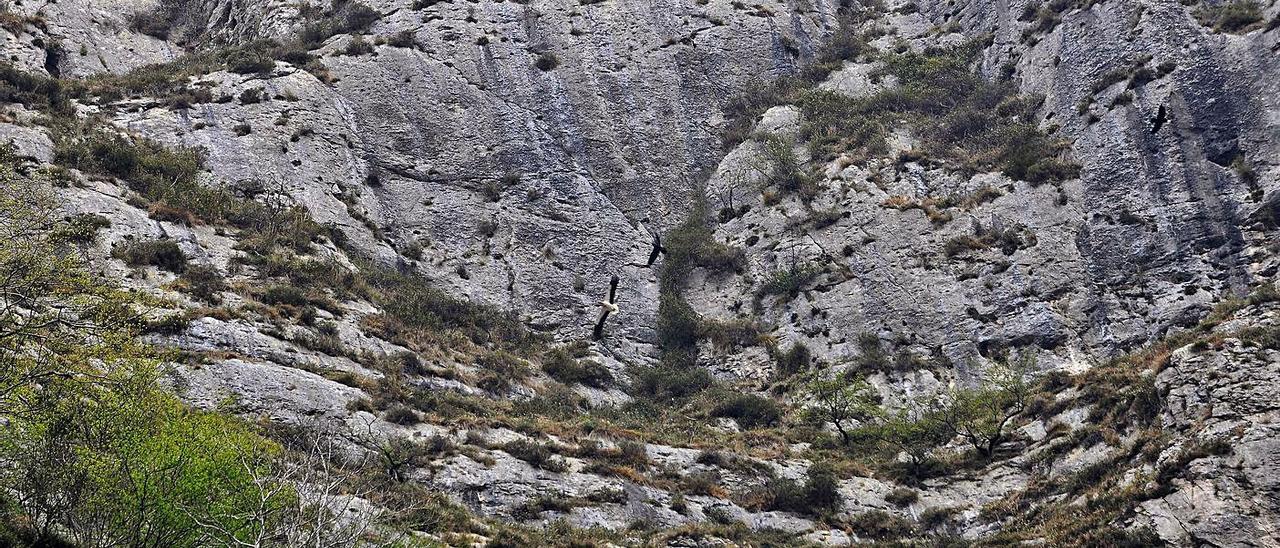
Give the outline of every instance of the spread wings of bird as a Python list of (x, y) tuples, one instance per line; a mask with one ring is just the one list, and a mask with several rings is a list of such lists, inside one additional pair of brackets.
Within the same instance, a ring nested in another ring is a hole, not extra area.
[(602, 340), (604, 324), (610, 315), (618, 312), (618, 308), (616, 304), (616, 292), (619, 281), (619, 277), (616, 274), (611, 277), (608, 299), (600, 301), (599, 305), (601, 309), (601, 313), (593, 330), (593, 340)]
[(653, 245), (651, 253), (645, 266), (652, 266), (656, 261), (660, 254), (665, 253), (666, 249), (662, 246), (660, 234), (654, 233)]

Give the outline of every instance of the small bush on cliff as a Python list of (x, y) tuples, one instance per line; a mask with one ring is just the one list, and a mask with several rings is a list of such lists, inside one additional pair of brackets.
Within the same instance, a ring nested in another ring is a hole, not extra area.
[(173, 240), (154, 240), (152, 241), (144, 241), (130, 242), (116, 247), (113, 251), (113, 256), (124, 261), (129, 266), (156, 266), (164, 270), (176, 273), (183, 273), (187, 266), (187, 258), (185, 254)]
[(819, 516), (840, 510), (842, 501), (838, 488), (838, 479), (830, 466), (824, 463), (817, 463), (809, 467), (804, 483), (784, 478), (773, 478), (757, 491), (755, 498), (762, 500), (764, 509), (774, 511), (784, 511), (813, 516)]
[(797, 101), (803, 115), (801, 132), (816, 157), (829, 157), (850, 151), (867, 157), (887, 153), (887, 136), (903, 118), (922, 139), (923, 151), (934, 157), (945, 158), (971, 171), (996, 169), (1013, 178), (1040, 184), (1077, 177), (1079, 166), (1066, 158), (1068, 144), (1051, 138), (1038, 129), (1034, 115), (1040, 98), (1019, 95), (1013, 83), (985, 80), (968, 67), (985, 43), (976, 41), (952, 49), (889, 54), (884, 57), (880, 76), (895, 76), (899, 85), (860, 99), (821, 90), (808, 91)]
[(1201, 24), (1210, 27), (1219, 32), (1236, 33), (1244, 33), (1259, 27), (1263, 20), (1263, 11), (1261, 6), (1256, 0), (1233, 0), (1216, 4), (1203, 4), (1195, 10), (1194, 14)]
[(734, 419), (742, 429), (752, 429), (776, 425), (782, 418), (783, 410), (780, 404), (769, 398), (751, 394), (738, 393), (729, 395), (711, 411), (711, 415), (717, 417), (726, 417)]
[(544, 354), (542, 368), (550, 377), (567, 384), (579, 384), (599, 388), (607, 386), (614, 379), (607, 367), (597, 362), (584, 359), (586, 349), (585, 345), (566, 345), (550, 350)]

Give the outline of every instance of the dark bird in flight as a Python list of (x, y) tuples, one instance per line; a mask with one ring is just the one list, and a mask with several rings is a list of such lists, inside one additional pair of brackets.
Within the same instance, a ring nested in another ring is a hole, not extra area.
[(653, 247), (651, 253), (645, 266), (650, 267), (653, 265), (659, 256), (667, 252), (666, 248), (662, 246), (661, 237), (656, 231), (653, 236)]
[(619, 278), (615, 273), (611, 278), (608, 298), (599, 302), (599, 306), (601, 310), (599, 318), (593, 330), (593, 339), (598, 341), (602, 339), (603, 335), (603, 328), (606, 320), (610, 315), (618, 313), (619, 307), (615, 304), (616, 298), (616, 290), (619, 282)]
[(1156, 116), (1153, 120), (1153, 126), (1150, 133), (1154, 134), (1159, 131), (1166, 122), (1168, 118), (1167, 117), (1166, 109), (1164, 105), (1160, 105), (1157, 112)]

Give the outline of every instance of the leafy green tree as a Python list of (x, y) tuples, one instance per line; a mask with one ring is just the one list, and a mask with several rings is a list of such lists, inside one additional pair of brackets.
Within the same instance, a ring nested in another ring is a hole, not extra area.
[(973, 388), (956, 388), (947, 393), (945, 403), (939, 407), (938, 419), (950, 432), (963, 438), (983, 456), (989, 457), (1006, 438), (1008, 424), (1023, 411), (1031, 394), (1031, 386), (1027, 380), (1027, 371), (1033, 367), (1033, 356), (1026, 353), (1026, 357), (1015, 363), (997, 363), (987, 370), (980, 385)]
[(879, 406), (879, 398), (874, 389), (863, 378), (850, 378), (838, 375), (831, 378), (817, 377), (808, 384), (807, 391), (813, 402), (806, 410), (806, 414), (811, 420), (832, 425), (840, 435), (842, 443), (846, 445), (850, 442), (850, 433), (855, 423), (873, 418), (882, 413)]
[(894, 412), (881, 412), (867, 421), (855, 432), (855, 436), (869, 439), (889, 446), (908, 457), (912, 467), (918, 469), (929, 460), (929, 456), (933, 449), (947, 442), (952, 436), (939, 419), (937, 411), (928, 401), (916, 401), (905, 407)]
[[(92, 276), (65, 235), (71, 233), (57, 215), (47, 181), (18, 172), (13, 149), (0, 149), (0, 425), (0, 491), (12, 504), (7, 526), (32, 545), (71, 543), (90, 546), (192, 546), (206, 543), (210, 535), (201, 522), (253, 503), (261, 487), (254, 478), (267, 477), (279, 449), (239, 421), (214, 413), (190, 410), (159, 385), (164, 355), (138, 339), (140, 298)], [(273, 525), (266, 520), (223, 520), (233, 539), (252, 539)], [(286, 504), (292, 491), (284, 487), (273, 504)]]

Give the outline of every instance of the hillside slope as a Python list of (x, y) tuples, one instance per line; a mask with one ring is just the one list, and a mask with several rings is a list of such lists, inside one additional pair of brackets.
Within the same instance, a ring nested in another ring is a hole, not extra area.
[[(517, 532), (437, 520), (385, 502), (403, 526), (442, 542), (610, 542), (628, 544), (907, 542), (920, 544), (1183, 545), (1247, 546), (1276, 544), (1275, 377), (1280, 131), (1275, 2), (1120, 1), (828, 3), (565, 1), (287, 4), (188, 0), (109, 7), (66, 0), (55, 4), (10, 6), (3, 20), (6, 120), (0, 127), (30, 169), (51, 172), (66, 217), (96, 220), (78, 249), (109, 280), (154, 298), (147, 340), (179, 351), (171, 386), (191, 405), (318, 433), (352, 454), (379, 454), (389, 479), (446, 495), (475, 516), (530, 526)], [(614, 274), (620, 307), (596, 342), (590, 332)], [(647, 266), (654, 234), (663, 235), (664, 254)]]

